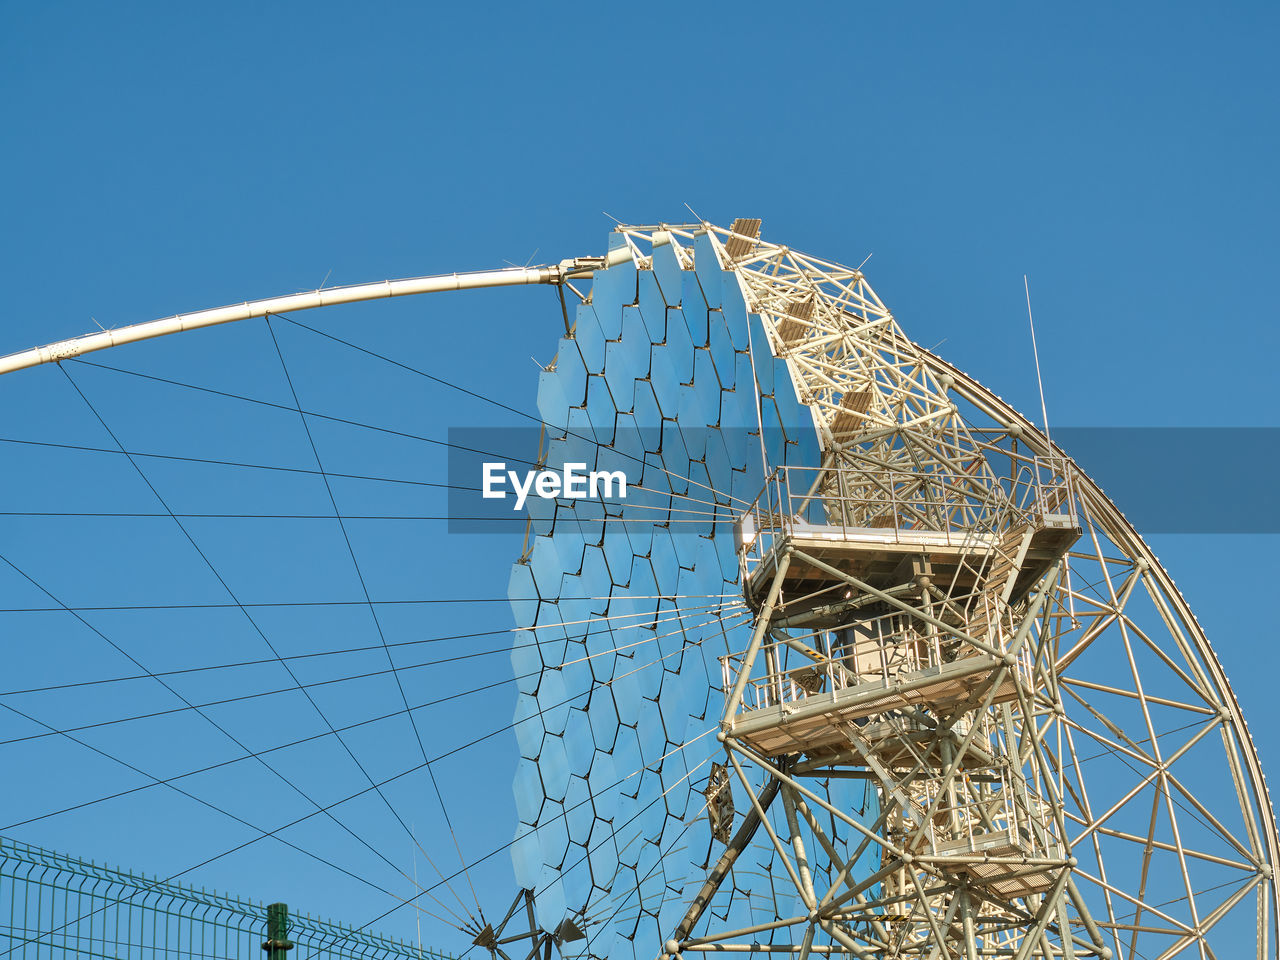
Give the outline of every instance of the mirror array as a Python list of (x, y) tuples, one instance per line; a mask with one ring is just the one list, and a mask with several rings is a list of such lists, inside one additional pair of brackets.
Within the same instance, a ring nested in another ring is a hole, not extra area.
[(629, 260), (599, 272), (552, 367), (541, 374), (537, 399), (547, 438), (541, 460), (549, 470), (584, 462), (589, 470), (621, 470), (630, 482), (625, 499), (530, 500), (532, 546), (512, 570), (510, 592), (515, 619), (527, 632), (515, 640), (511, 661), (520, 686), (516, 730), (522, 755), (514, 785), (520, 820), (512, 856), (518, 884), (536, 890), (539, 920), (552, 930), (570, 913), (586, 916), (593, 955), (644, 953), (674, 924), (712, 846), (704, 799), (724, 697), (718, 657), (739, 646), (750, 616), (741, 600), (733, 523), (762, 487), (765, 458), (772, 464), (815, 465), (820, 453), (812, 413), (800, 403), (786, 361), (773, 355), (759, 316), (749, 314), (735, 273), (723, 271), (705, 236), (690, 248), (654, 247), (651, 270)]

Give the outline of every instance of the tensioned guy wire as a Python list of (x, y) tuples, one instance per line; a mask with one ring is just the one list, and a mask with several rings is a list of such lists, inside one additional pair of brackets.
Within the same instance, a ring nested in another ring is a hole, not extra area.
[[(239, 604), (239, 599), (204, 551), (200, 547), (182, 522), (174, 515), (173, 521), (208, 569), (243, 615), (324, 723), (332, 730), (332, 725), (310, 692), (300, 687), (298, 678), (287, 662), (280, 658), (279, 653), (249, 611)], [(124, 447), (94, 405), (84, 393), (64, 365), (58, 364), (59, 368), (102, 427), (123, 453)], [(125, 454), (130, 463), (164, 510), (172, 515), (170, 506), (134, 459)], [(341, 735), (335, 734), (337, 741), (370, 784), (375, 782)], [(263, 762), (271, 773), (314, 806), (320, 806), (293, 782)], [(390, 860), (347, 826), (333, 817), (336, 824), (389, 864)], [(395, 819), (408, 831), (407, 825), (381, 789), (375, 786), (375, 790)], [(247, 753), (252, 752), (206, 715), (205, 719)], [(140, 669), (146, 669), (138, 663)]]

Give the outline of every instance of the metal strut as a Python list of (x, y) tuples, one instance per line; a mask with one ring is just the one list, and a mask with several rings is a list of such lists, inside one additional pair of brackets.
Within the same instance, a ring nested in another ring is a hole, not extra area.
[[(670, 940), (664, 945), (668, 956), (678, 954), (681, 943), (689, 935), (716, 893), (741, 853), (750, 843), (761, 823), (761, 817), (754, 804), (692, 902), (687, 912), (675, 929)], [(781, 781), (772, 778), (758, 797), (758, 809), (766, 812), (777, 795)]]

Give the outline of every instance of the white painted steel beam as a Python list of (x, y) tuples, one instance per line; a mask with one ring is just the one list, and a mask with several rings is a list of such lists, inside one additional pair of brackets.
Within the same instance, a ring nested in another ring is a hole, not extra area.
[(110, 330), (103, 330), (0, 357), (0, 374), (66, 359), (124, 344), (176, 333), (274, 314), (281, 314), (341, 304), (430, 293), (497, 287), (560, 283), (567, 279), (590, 278), (594, 270), (631, 256), (625, 248), (606, 257), (566, 260), (557, 265), (520, 267), (383, 281), (322, 289), (252, 301), (137, 323)]
[(340, 304), (428, 293), (494, 287), (558, 283), (563, 276), (559, 267), (539, 266), (393, 280), (322, 289), (252, 301), (163, 318), (92, 333), (0, 357), (0, 374), (48, 363), (57, 362), (115, 346), (176, 333), (274, 314), (282, 314)]

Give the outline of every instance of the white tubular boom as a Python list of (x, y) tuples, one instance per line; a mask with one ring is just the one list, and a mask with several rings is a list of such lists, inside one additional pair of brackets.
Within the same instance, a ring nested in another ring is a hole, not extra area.
[(541, 284), (559, 284), (569, 279), (590, 278), (594, 271), (631, 258), (630, 249), (624, 247), (610, 251), (607, 257), (576, 258), (553, 265), (521, 267), (385, 281), (324, 289), (247, 302), (123, 326), (115, 329), (99, 331), (0, 357), (0, 374), (71, 358), (126, 343), (247, 319), (340, 304), (428, 293), (495, 287)]

